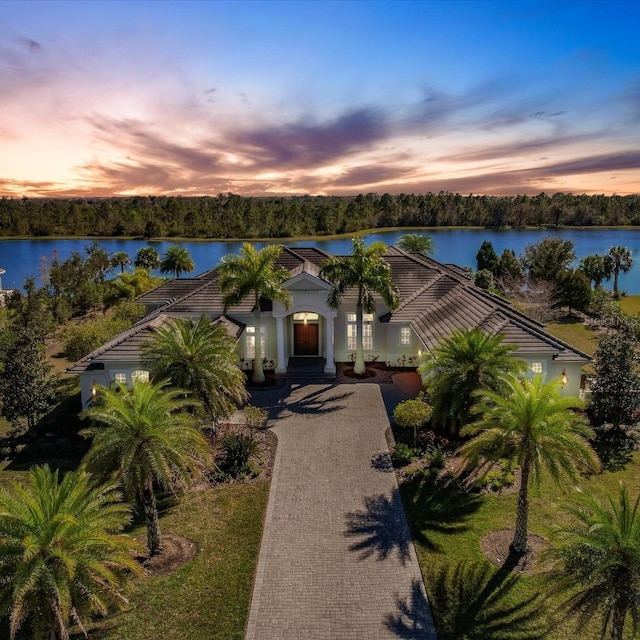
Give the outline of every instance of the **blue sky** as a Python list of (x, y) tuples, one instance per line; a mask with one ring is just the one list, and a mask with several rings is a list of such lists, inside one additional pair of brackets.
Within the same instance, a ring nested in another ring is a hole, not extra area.
[(640, 2), (448, 2), (334, 2), (292, 0), (288, 2), (103, 2), (3, 1), (0, 12), (0, 194), (36, 196), (158, 194), (339, 194), (445, 191), (498, 194), (556, 192), (626, 194), (640, 191)]

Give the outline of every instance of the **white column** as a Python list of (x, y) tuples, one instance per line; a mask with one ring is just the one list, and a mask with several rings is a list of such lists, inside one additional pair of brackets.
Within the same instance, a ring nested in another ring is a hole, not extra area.
[(285, 373), (287, 368), (287, 364), (285, 361), (285, 336), (284, 317), (280, 316), (276, 316), (276, 325), (277, 359), (275, 373)]
[(335, 374), (336, 372), (336, 368), (334, 360), (334, 317), (325, 317), (325, 343), (326, 361), (324, 369), (324, 373)]

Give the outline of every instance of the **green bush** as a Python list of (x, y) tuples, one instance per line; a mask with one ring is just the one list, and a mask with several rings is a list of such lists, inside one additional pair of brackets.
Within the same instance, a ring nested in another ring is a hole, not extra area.
[(64, 351), (66, 356), (69, 360), (76, 361), (89, 353), (109, 340), (121, 331), (131, 325), (129, 321), (116, 318), (110, 319), (96, 319), (69, 326), (64, 329), (62, 336), (64, 344)]
[(512, 486), (515, 481), (515, 474), (512, 462), (502, 462), (499, 467), (494, 468), (489, 471), (483, 476), (476, 481), (476, 485), (480, 490), (484, 489), (496, 492), (500, 492), (504, 488)]
[(220, 448), (224, 457), (223, 466), (223, 471), (227, 472), (234, 477), (245, 475), (254, 475), (255, 466), (251, 464), (251, 457), (258, 453), (258, 444), (252, 437), (239, 433), (231, 433), (224, 436), (220, 442)]
[(434, 447), (428, 454), (428, 464), (430, 468), (437, 470), (444, 468), (446, 461), (447, 455), (444, 449), (439, 447)]
[(392, 459), (394, 466), (399, 467), (404, 466), (414, 461), (418, 456), (416, 449), (404, 443), (400, 442), (396, 444), (393, 452)]

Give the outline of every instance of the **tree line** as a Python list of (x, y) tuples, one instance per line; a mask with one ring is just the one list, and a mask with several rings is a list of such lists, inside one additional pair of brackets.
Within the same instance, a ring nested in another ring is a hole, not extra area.
[(198, 197), (165, 196), (57, 199), (49, 198), (40, 199), (1, 197), (0, 202), (0, 237), (32, 236), (70, 236), (135, 237), (280, 238), (310, 235), (328, 235), (356, 232), (364, 229), (405, 226), (480, 226), (492, 228), (508, 227), (640, 225), (640, 195), (621, 196), (556, 194), (521, 195), (504, 197), (441, 192), (422, 194), (360, 194), (354, 197), (322, 196), (301, 196), (245, 197), (231, 193)]

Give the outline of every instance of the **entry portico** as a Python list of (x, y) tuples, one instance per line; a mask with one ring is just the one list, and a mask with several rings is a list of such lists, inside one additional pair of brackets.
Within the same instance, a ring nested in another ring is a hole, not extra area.
[(318, 267), (306, 261), (297, 273), (282, 285), (291, 293), (291, 304), (288, 309), (280, 303), (274, 303), (272, 314), (276, 321), (276, 373), (286, 373), (289, 356), (323, 356), (326, 362), (324, 372), (328, 374), (335, 374), (336, 370), (334, 359), (334, 321), (338, 313), (328, 305), (327, 300), (331, 285), (318, 276)]

